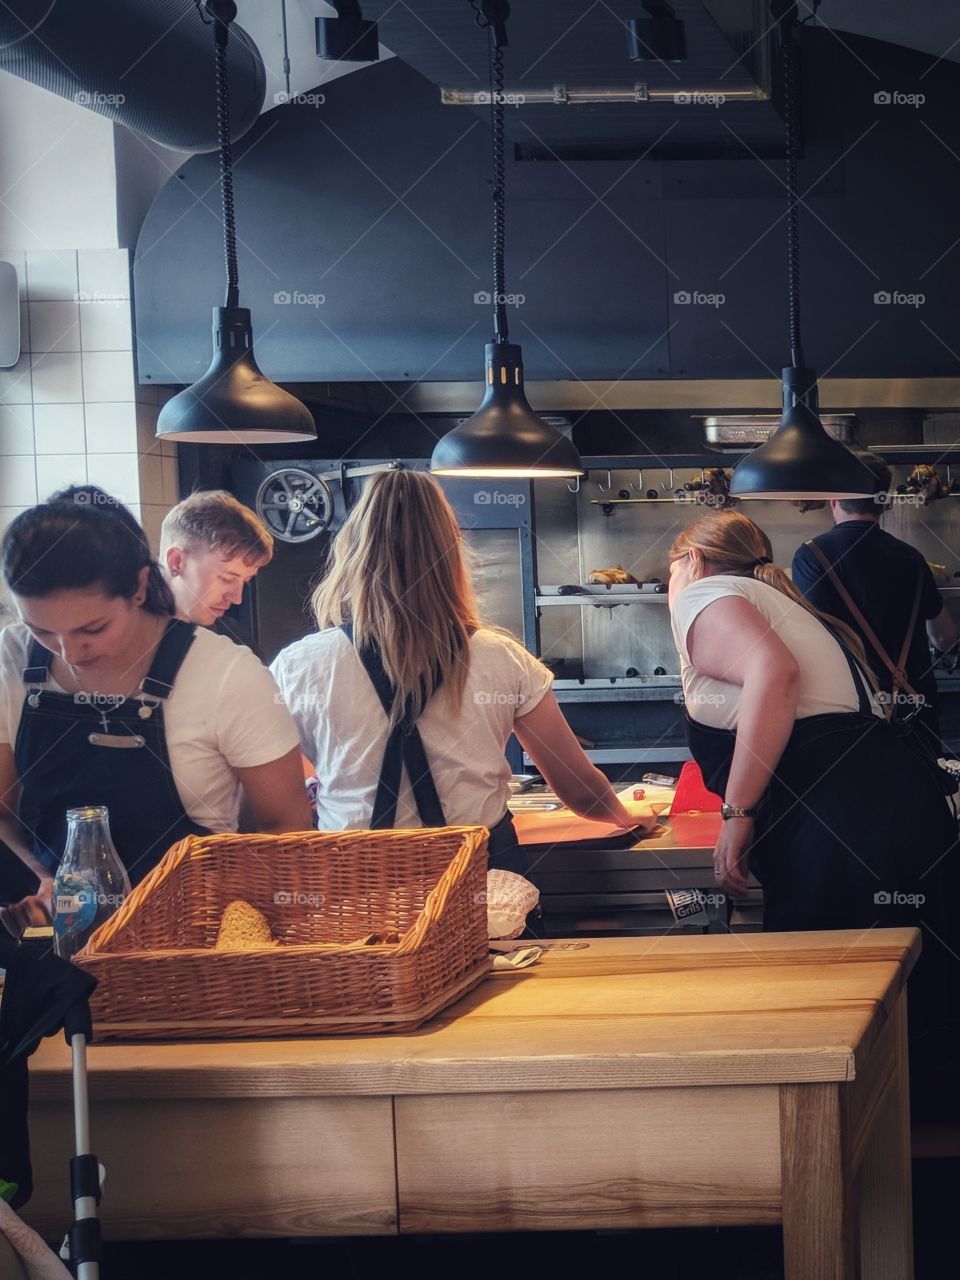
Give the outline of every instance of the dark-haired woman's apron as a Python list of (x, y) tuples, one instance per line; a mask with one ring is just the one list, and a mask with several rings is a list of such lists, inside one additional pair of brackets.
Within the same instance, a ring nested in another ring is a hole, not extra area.
[[(911, 1033), (923, 1032), (955, 1018), (960, 975), (956, 898), (958, 834), (956, 817), (925, 763), (904, 744), (888, 721), (872, 714), (863, 681), (848, 651), (842, 646), (861, 702), (859, 712), (816, 715), (797, 720), (759, 808), (749, 866), (764, 890), (764, 930), (789, 931), (915, 926), (924, 928), (923, 952), (911, 983)], [(721, 796), (725, 793), (737, 732), (709, 727), (687, 716), (688, 744), (710, 790)]]
[(189, 818), (178, 793), (167, 750), (163, 709), (194, 636), (195, 625), (174, 619), (167, 626), (139, 694), (116, 705), (103, 695), (67, 694), (49, 689), (51, 653), (33, 641), (23, 676), (26, 692), (13, 755), (21, 788), (19, 817), (32, 836), (34, 853), (53, 874), (66, 843), (66, 811), (70, 808), (101, 805), (108, 807), (112, 839), (134, 885), (158, 863), (167, 849), (188, 834), (209, 834)]
[[(387, 829), (395, 826), (403, 770), (405, 767), (419, 817), (424, 827), (443, 827), (447, 822), (416, 722), (405, 720), (393, 728), (388, 738), (380, 771), (371, 820), (371, 829)], [(518, 866), (518, 841), (512, 815), (508, 812), (489, 829), (488, 866), (516, 872)], [(358, 654), (388, 718), (392, 709), (395, 693), (377, 650), (367, 647)], [(344, 623), (341, 628), (348, 639), (353, 640), (352, 626)]]

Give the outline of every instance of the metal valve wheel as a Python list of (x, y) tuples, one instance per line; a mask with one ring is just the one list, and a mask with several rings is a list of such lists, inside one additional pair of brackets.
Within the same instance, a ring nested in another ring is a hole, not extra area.
[(334, 502), (332, 493), (326, 481), (307, 471), (297, 468), (284, 468), (272, 473), (264, 479), (258, 490), (255, 504), (257, 512), (275, 538), (288, 543), (297, 543), (309, 541), (328, 529), (334, 514)]

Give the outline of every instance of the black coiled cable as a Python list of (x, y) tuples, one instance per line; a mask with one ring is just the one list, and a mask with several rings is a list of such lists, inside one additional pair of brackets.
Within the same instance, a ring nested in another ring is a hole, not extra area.
[(508, 327), (505, 296), (505, 174), (503, 49), (497, 44), (492, 25), (489, 32), (490, 46), (491, 118), (492, 129), (494, 186), (493, 194), (494, 216), (494, 250), (493, 257), (495, 332), (496, 342), (508, 342)]
[(789, 339), (791, 364), (795, 368), (805, 367), (800, 328), (800, 283), (799, 206), (797, 162), (799, 147), (800, 103), (798, 32), (795, 22), (787, 22), (781, 28), (781, 52), (786, 134), (786, 182), (788, 203), (787, 224), (788, 294)]
[(508, 326), (505, 295), (505, 203), (504, 72), (503, 45), (507, 44), (506, 23), (511, 7), (503, 0), (468, 0), (478, 26), (488, 28), (489, 50), (489, 71), (493, 165), (494, 245), (493, 257), (495, 342), (502, 343), (508, 342)]
[(220, 17), (213, 22), (214, 30), (217, 122), (219, 155), (220, 183), (222, 203), (225, 263), (227, 284), (225, 306), (229, 308), (238, 306), (239, 300), (236, 224), (232, 169), (232, 152), (230, 130), (229, 92), (226, 60), (230, 25)]

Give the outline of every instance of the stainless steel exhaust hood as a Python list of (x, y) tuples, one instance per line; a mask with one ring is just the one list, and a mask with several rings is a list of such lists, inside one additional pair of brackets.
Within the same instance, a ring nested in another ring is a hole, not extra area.
[[(750, 412), (779, 411), (782, 384), (776, 379), (573, 380), (530, 380), (527, 384), (528, 399), (538, 412), (657, 410), (687, 410), (712, 415), (723, 410)], [(960, 403), (960, 377), (936, 377), (928, 378), (824, 378), (819, 383), (821, 409), (842, 414), (862, 409), (890, 409), (947, 410)], [(476, 401), (478, 382), (425, 382), (390, 384), (403, 399), (404, 406), (416, 413), (470, 413)]]

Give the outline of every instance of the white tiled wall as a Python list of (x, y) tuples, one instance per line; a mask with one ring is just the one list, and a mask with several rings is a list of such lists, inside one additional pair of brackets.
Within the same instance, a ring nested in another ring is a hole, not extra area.
[(71, 483), (94, 482), (131, 506), (156, 548), (162, 516), (178, 499), (176, 445), (155, 439), (160, 392), (154, 387), (140, 387), (135, 383), (129, 253), (125, 248), (6, 253), (0, 248), (0, 258), (13, 262), (20, 279), (22, 354), (15, 368), (0, 371), (0, 532), (19, 511)]

